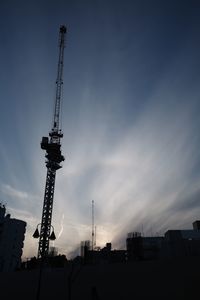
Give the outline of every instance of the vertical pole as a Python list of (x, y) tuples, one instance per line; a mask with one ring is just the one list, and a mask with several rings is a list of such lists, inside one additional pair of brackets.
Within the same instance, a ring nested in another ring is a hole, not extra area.
[(94, 200), (92, 200), (92, 252), (94, 249)]
[(95, 225), (95, 227), (94, 240), (94, 247), (96, 247), (96, 243), (97, 229)]
[(38, 282), (37, 289), (36, 300), (40, 300), (41, 285), (42, 275), (43, 261), (43, 257), (41, 257), (41, 260), (39, 262), (40, 266), (39, 264), (39, 273)]

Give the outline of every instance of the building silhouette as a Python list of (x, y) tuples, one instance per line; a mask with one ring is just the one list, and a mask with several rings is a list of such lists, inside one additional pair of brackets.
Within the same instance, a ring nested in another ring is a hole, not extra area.
[(200, 221), (198, 220), (193, 223), (193, 229), (183, 230), (169, 230), (162, 236), (144, 236), (139, 232), (132, 232), (128, 233), (126, 240), (126, 250), (112, 250), (112, 243), (107, 243), (104, 248), (96, 247), (92, 250), (91, 245), (89, 240), (81, 242), (81, 260), (86, 264), (96, 264), (113, 263), (117, 262), (119, 263), (135, 261), (155, 260), (172, 259), (190, 257), (200, 257)]
[[(81, 243), (81, 247), (84, 251), (81, 251), (81, 255), (82, 259), (85, 264), (103, 264), (121, 262), (125, 262), (126, 260), (126, 251), (124, 250), (112, 250), (112, 244), (110, 243), (106, 243), (105, 247), (101, 248), (100, 247), (96, 247), (92, 250), (88, 241), (86, 241)], [(84, 245), (84, 248), (82, 248), (83, 247)]]
[(161, 254), (161, 248), (163, 251), (163, 245), (164, 237), (142, 237), (140, 232), (134, 232), (130, 233), (129, 233), (127, 238), (126, 241), (127, 253), (127, 257), (128, 261), (137, 260), (152, 260), (160, 258)]
[(87, 254), (87, 252), (91, 249), (91, 245), (90, 240), (85, 240), (87, 241), (81, 241), (80, 250), (80, 254), (83, 259)]
[(138, 232), (133, 232), (128, 234), (126, 241), (127, 253), (127, 257), (128, 261), (141, 260), (155, 260), (159, 259), (184, 257), (193, 256), (200, 256), (200, 221), (196, 220), (198, 221), (193, 222), (193, 229), (183, 230), (169, 230), (162, 236), (148, 237), (144, 237)]
[(10, 214), (6, 214), (6, 210), (5, 205), (0, 204), (0, 271), (4, 271), (5, 272), (9, 271), (13, 271), (19, 268), (20, 268), (21, 262), (22, 251), (24, 243), (23, 242), (25, 237), (26, 223), (26, 222), (12, 218), (11, 219)]
[(168, 256), (172, 258), (180, 257), (195, 256), (200, 256), (200, 230), (195, 228), (197, 228), (196, 224), (200, 221), (195, 221), (193, 224), (193, 230), (168, 230), (165, 234), (165, 242)]

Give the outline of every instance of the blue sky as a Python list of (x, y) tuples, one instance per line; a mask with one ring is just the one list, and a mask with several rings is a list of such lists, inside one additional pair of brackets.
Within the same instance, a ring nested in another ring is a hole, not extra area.
[(24, 251), (24, 258), (37, 254), (37, 241), (32, 238), (32, 233), (41, 219), (46, 172), (44, 153), (40, 148), (41, 136), (46, 136), (51, 129), (58, 55), (58, 34), (60, 25), (65, 24), (68, 28), (64, 67), (64, 90), (62, 114), (62, 127), (64, 134), (62, 149), (66, 159), (61, 170), (57, 172), (53, 218), (52, 222), (58, 238), (54, 243), (60, 252), (68, 255), (78, 248), (81, 240), (91, 239), (91, 201), (95, 200), (95, 223), (97, 227), (97, 245), (102, 246), (107, 242), (112, 241), (114, 248), (124, 248), (127, 232), (143, 230), (144, 234), (162, 234), (168, 229), (191, 228), (193, 221), (200, 218), (200, 160), (199, 156), (200, 136), (199, 132), (200, 88), (200, 1), (127, 1), (98, 0), (90, 1), (77, 0), (71, 1), (8, 1), (0, 3), (0, 79), (1, 101), (0, 119), (1, 129), (0, 152), (1, 163), (0, 182), (1, 201), (7, 204), (7, 210), (14, 217), (27, 221), (27, 230)]

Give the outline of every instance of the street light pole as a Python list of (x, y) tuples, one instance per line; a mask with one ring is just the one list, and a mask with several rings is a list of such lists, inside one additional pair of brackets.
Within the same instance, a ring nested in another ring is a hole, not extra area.
[[(40, 298), (41, 282), (42, 277), (42, 273), (44, 261), (45, 258), (47, 258), (47, 256), (40, 255), (40, 258), (39, 257), (39, 252), (38, 255), (38, 260), (40, 259), (39, 268), (39, 273), (38, 284), (37, 289), (36, 300), (39, 300)], [(40, 238), (40, 234), (38, 228), (38, 226), (41, 226), (41, 223), (39, 223), (36, 228), (35, 232), (33, 233), (33, 237), (36, 238)], [(51, 224), (52, 230), (52, 231), (49, 237), (49, 240), (55, 240), (56, 238), (54, 231), (54, 228)]]
[[(39, 224), (41, 227), (41, 223), (39, 223), (36, 228), (35, 232), (33, 233), (33, 237), (35, 238), (39, 238), (41, 237), (38, 229)], [(55, 240), (56, 238), (54, 231), (54, 228), (51, 224), (52, 231), (49, 237), (49, 240)], [(38, 253), (38, 259), (40, 255), (41, 259), (42, 259), (43, 257), (42, 253)]]

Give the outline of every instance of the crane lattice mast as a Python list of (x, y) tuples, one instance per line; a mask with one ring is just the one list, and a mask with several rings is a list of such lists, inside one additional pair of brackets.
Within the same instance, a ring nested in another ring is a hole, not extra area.
[(62, 167), (60, 162), (64, 161), (64, 157), (61, 153), (61, 139), (63, 136), (60, 126), (60, 116), (61, 100), (61, 96), (63, 81), (63, 71), (64, 53), (65, 41), (66, 27), (61, 25), (59, 33), (59, 54), (57, 74), (56, 85), (56, 91), (54, 112), (53, 121), (53, 125), (48, 137), (42, 137), (41, 148), (46, 151), (46, 162), (47, 172), (45, 189), (43, 207), (41, 224), (39, 238), (38, 257), (44, 258), (48, 255), (49, 247), (49, 239), (55, 239), (54, 231), (52, 238), (51, 229), (52, 225), (51, 225), (53, 205), (55, 183), (56, 171)]

